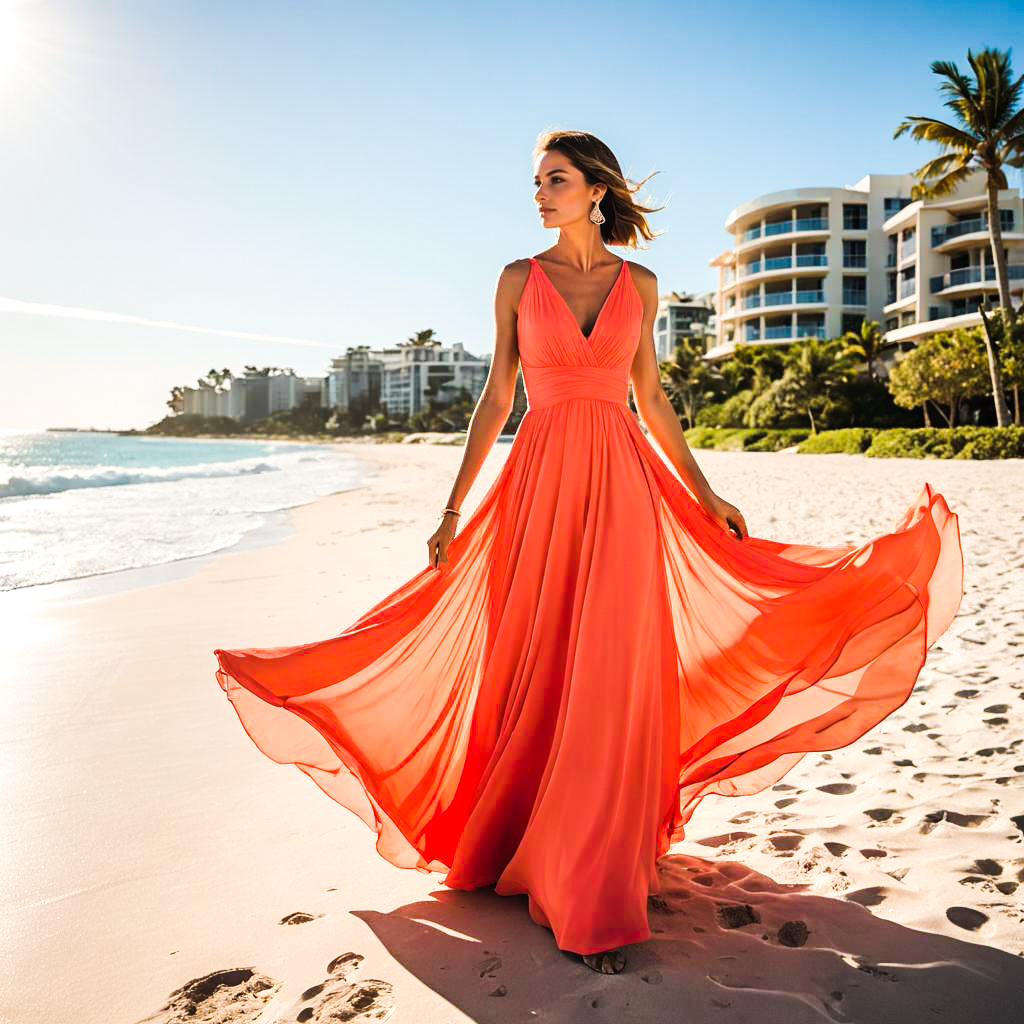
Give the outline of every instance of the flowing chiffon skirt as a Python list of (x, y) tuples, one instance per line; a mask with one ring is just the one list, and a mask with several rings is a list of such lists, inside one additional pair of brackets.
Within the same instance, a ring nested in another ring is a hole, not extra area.
[(520, 354), (530, 402), (501, 471), (450, 544), (448, 567), (422, 569), (334, 637), (280, 647), (217, 649), (217, 677), (248, 735), (268, 758), (295, 766), (376, 832), (376, 852), (398, 867), (441, 873), (449, 887), (527, 894), (531, 918), (551, 929), (559, 948), (586, 954), (649, 938), (647, 896), (659, 890), (655, 862), (684, 832), (702, 797), (752, 795), (779, 781), (808, 752), (838, 749), (859, 738), (908, 700), (930, 647), (951, 622), (963, 597), (963, 561), (957, 517), (928, 483), (890, 531), (861, 544), (827, 547), (731, 535), (705, 512), (650, 444), (625, 401), (641, 303), (625, 263), (588, 340), (535, 260), (518, 309)]

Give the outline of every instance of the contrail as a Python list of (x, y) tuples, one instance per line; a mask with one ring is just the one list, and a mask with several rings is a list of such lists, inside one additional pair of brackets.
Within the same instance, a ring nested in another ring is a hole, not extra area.
[(249, 332), (203, 327), (77, 307), (69, 307), (0, 297), (0, 313), (12, 313), (121, 323), (194, 332), (252, 340), (259, 340), (294, 345), (337, 349), (339, 345), (305, 339), (275, 336)]

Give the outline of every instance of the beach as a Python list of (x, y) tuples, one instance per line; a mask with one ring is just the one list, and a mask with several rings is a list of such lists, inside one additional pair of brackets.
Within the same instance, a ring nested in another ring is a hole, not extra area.
[[(748, 798), (707, 797), (679, 843), (658, 864), (664, 892), (650, 903), (652, 940), (628, 947), (626, 973), (602, 977), (554, 946), (551, 933), (528, 918), (525, 897), (447, 890), (438, 876), (394, 868), (374, 852), (374, 833), (291, 766), (276, 765), (254, 748), (215, 679), (213, 649), (288, 645), (333, 636), (426, 564), (426, 540), (436, 525), (462, 456), (459, 445), (338, 443), (366, 469), (364, 484), (287, 510), (288, 533), (261, 547), (239, 546), (202, 558), (193, 573), (155, 571), (136, 587), (115, 579), (34, 587), (0, 594), (7, 657), (0, 753), (4, 778), (3, 971), (0, 1020), (26, 1024), (127, 1024), (139, 1021), (386, 1020), (409, 1022), (507, 1021), (915, 1021), (1006, 1022), (1024, 1015), (1024, 660), (1024, 549), (1020, 512), (1024, 460), (950, 461), (695, 450), (713, 489), (742, 509), (751, 535), (821, 544), (862, 543), (893, 528), (928, 481), (958, 515), (966, 566), (963, 603), (951, 629), (934, 644), (908, 703), (847, 749), (807, 756), (777, 785)], [(463, 506), (463, 524), (508, 457), (509, 445), (495, 445)]]

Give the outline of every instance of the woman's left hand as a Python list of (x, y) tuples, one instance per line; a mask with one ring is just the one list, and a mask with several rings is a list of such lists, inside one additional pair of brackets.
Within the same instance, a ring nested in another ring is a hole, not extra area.
[(707, 511), (723, 529), (730, 530), (737, 539), (742, 539), (748, 535), (747, 529), (743, 515), (734, 505), (716, 495), (711, 500), (711, 504), (707, 507)]

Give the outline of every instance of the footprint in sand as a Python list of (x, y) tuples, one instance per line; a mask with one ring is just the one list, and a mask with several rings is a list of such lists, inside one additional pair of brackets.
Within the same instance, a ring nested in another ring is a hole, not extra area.
[(890, 808), (873, 808), (863, 813), (877, 823), (889, 822), (891, 818), (894, 823), (898, 823), (902, 820), (901, 816), (897, 815), (895, 810)]
[(886, 897), (886, 892), (884, 888), (879, 886), (873, 886), (845, 893), (845, 899), (863, 906), (868, 907), (876, 906), (882, 903)]
[(294, 912), (281, 919), (279, 924), (284, 925), (296, 925), (310, 922), (324, 915), (315, 915), (304, 912)]
[(976, 931), (989, 920), (987, 915), (973, 908), (953, 906), (946, 909), (946, 917), (954, 924), (969, 931)]
[(479, 962), (477, 966), (480, 973), (480, 977), (494, 978), (497, 971), (501, 969), (502, 965), (502, 961), (500, 957), (495, 955), (489, 955)]
[(352, 976), (364, 959), (361, 955), (349, 952), (334, 958), (327, 966), (327, 978), (303, 992), (298, 1004), (277, 1019), (277, 1024), (290, 1024), (294, 1021), (316, 1024), (338, 1021), (358, 1023), (387, 1021), (397, 1010), (392, 985), (379, 979), (354, 980)]
[(959, 812), (942, 809), (925, 814), (925, 822), (920, 829), (924, 834), (943, 820), (960, 827), (978, 827), (987, 821), (990, 816), (985, 814), (964, 814)]
[(171, 994), (166, 1005), (158, 1012), (147, 1019), (147, 1024), (167, 1024), (187, 1020), (196, 1024), (217, 1024), (229, 1020), (234, 1024), (258, 1020), (268, 1003), (281, 987), (281, 983), (249, 968), (236, 968), (216, 971), (192, 980)]
[(978, 858), (969, 870), (973, 872), (991, 876), (998, 876), (1002, 874), (1003, 870), (1003, 866), (993, 859), (983, 858)]
[(768, 837), (768, 842), (776, 851), (791, 852), (797, 850), (803, 842), (805, 837), (798, 834), (783, 834), (779, 835), (773, 835)]
[(857, 785), (848, 783), (834, 783), (816, 787), (819, 791), (833, 795), (849, 795), (856, 791)]

